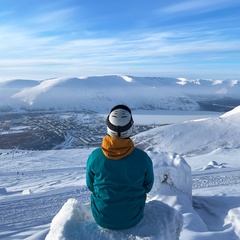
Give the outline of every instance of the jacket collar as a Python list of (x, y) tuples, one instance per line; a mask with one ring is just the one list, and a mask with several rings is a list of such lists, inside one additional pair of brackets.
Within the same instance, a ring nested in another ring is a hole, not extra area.
[(102, 141), (102, 143), (101, 147), (104, 154), (107, 158), (114, 160), (119, 160), (124, 157), (128, 155), (134, 150), (134, 146), (133, 142), (130, 138), (126, 139), (117, 138), (109, 136), (105, 136)]

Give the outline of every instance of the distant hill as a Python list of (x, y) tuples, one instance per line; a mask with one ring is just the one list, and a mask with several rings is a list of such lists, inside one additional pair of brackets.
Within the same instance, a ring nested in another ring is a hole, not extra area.
[(182, 123), (159, 127), (133, 136), (133, 139), (136, 145), (146, 150), (157, 151), (176, 152), (181, 155), (194, 156), (209, 153), (219, 148), (227, 148), (231, 149), (240, 148), (239, 138), (240, 134), (240, 105), (232, 110), (218, 117), (182, 122)]
[(30, 80), (13, 80), (0, 82), (0, 111), (26, 111), (49, 110), (53, 111), (66, 110), (85, 110), (101, 112), (102, 111), (108, 111), (113, 105), (121, 103), (129, 105), (133, 109), (155, 109), (178, 110), (197, 110), (228, 111), (240, 104), (240, 80), (213, 80), (157, 77), (139, 77), (116, 75), (106, 75), (104, 76), (96, 76), (73, 78), (57, 78), (40, 81)]

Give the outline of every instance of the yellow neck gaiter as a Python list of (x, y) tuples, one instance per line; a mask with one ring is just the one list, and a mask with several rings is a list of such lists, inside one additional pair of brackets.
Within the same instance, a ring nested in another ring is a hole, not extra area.
[(104, 154), (107, 158), (114, 160), (118, 160), (130, 154), (134, 149), (134, 145), (132, 140), (130, 139), (125, 139), (117, 138), (109, 136), (105, 136), (103, 139), (101, 147)]

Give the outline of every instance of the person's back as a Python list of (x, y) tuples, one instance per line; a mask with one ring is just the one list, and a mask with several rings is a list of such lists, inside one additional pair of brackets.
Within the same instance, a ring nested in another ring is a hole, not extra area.
[(104, 136), (101, 148), (95, 149), (89, 157), (87, 164), (87, 168), (86, 179), (89, 190), (92, 191), (91, 200), (91, 207), (93, 216), (98, 225), (105, 228), (116, 229), (128, 228), (134, 226), (142, 219), (145, 203), (147, 193), (151, 190), (153, 183), (153, 176), (152, 161), (145, 152), (135, 147), (131, 139), (129, 138), (132, 132), (132, 128), (133, 122), (130, 109), (123, 105), (118, 105), (112, 109), (107, 119), (107, 128), (109, 136)]

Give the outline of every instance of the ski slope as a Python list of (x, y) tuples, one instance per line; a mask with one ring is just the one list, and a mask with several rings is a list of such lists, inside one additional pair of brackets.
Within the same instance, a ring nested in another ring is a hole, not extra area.
[[(5, 169), (5, 173), (1, 172), (0, 178), (2, 187), (0, 191), (0, 207), (1, 217), (0, 224), (1, 228), (0, 239), (45, 239), (46, 235), (48, 234), (52, 219), (58, 214), (63, 205), (67, 203), (69, 199), (74, 199), (81, 205), (88, 204), (90, 194), (85, 185), (85, 168), (84, 170), (85, 159), (92, 149), (87, 150), (66, 150), (34, 152), (23, 152), (15, 153), (13, 161), (11, 155), (5, 153), (1, 155), (1, 169)], [(238, 177), (240, 173), (235, 160), (229, 163), (235, 168), (226, 166), (226, 168), (215, 169), (212, 175), (210, 170), (193, 171), (192, 175), (193, 179), (193, 209), (187, 191), (189, 191), (188, 187), (181, 187), (181, 184), (173, 177), (173, 182), (164, 185), (159, 189), (162, 181), (158, 181), (164, 172), (174, 172), (174, 166), (170, 164), (166, 167), (166, 163), (171, 163), (172, 159), (180, 158), (179, 155), (164, 152), (162, 153), (148, 153), (154, 162), (159, 162), (159, 158), (163, 160), (161, 166), (155, 164), (155, 184), (151, 193), (148, 197), (148, 201), (155, 200), (159, 200), (180, 211), (183, 215), (185, 224), (181, 233), (180, 239), (189, 239), (184, 237), (191, 235), (192, 239), (200, 239), (199, 232), (208, 239), (215, 239), (216, 236), (224, 236), (219, 239), (238, 239), (238, 213), (240, 206), (239, 182), (229, 182), (227, 178), (223, 178), (219, 183), (219, 176), (227, 176), (232, 177), (233, 172)], [(202, 232), (202, 218), (206, 218), (206, 214), (212, 211), (211, 207), (226, 221), (231, 223), (220, 229), (214, 221), (205, 226), (205, 230)], [(204, 186), (200, 185), (196, 186), (194, 183), (196, 179), (208, 179)], [(193, 221), (196, 215), (201, 223), (193, 229)], [(216, 202), (214, 198), (220, 199), (224, 202), (216, 208)], [(70, 207), (74, 207), (70, 203), (64, 214), (71, 214)], [(177, 169), (181, 176), (187, 173), (178, 166)], [(230, 208), (231, 212), (223, 214), (223, 207)], [(72, 154), (71, 168), (66, 160)], [(27, 164), (17, 174), (16, 170), (21, 168), (23, 161)], [(145, 221), (147, 225), (151, 223), (151, 217)], [(39, 159), (45, 159), (41, 166), (38, 162)], [(107, 237), (99, 239), (117, 239), (112, 237)], [(211, 201), (205, 207), (204, 201)], [(6, 171), (11, 167), (14, 171), (10, 172)], [(195, 215), (189, 218), (194, 212)], [(32, 166), (29, 170), (27, 166)], [(217, 233), (214, 229), (218, 228)], [(165, 171), (162, 166), (165, 165)], [(185, 222), (190, 220), (189, 224)], [(189, 184), (189, 180), (185, 181)], [(84, 233), (87, 229), (83, 229)], [(205, 209), (207, 207), (211, 209)], [(234, 238), (228, 238), (234, 236)]]
[[(86, 187), (85, 180), (85, 170), (86, 160), (93, 149), (76, 149), (39, 151), (1, 150), (0, 159), (0, 239), (7, 240), (25, 239), (30, 240), (84, 239), (139, 239), (170, 239), (178, 239), (178, 230), (182, 227), (179, 239), (184, 240), (188, 239), (199, 240), (236, 240), (240, 238), (240, 194), (239, 190), (240, 166), (240, 149), (235, 134), (239, 128), (239, 107), (220, 117), (223, 124), (216, 125), (215, 137), (221, 138), (224, 131), (231, 135), (231, 145), (221, 145), (219, 141), (215, 141), (210, 148), (192, 152), (192, 154), (175, 153), (169, 149), (165, 150), (157, 144), (147, 151), (154, 164), (155, 181), (153, 189), (148, 196), (145, 217), (141, 223), (132, 229), (119, 232), (101, 229), (95, 224), (89, 213), (89, 198), (90, 194)], [(184, 146), (184, 153), (189, 149), (198, 149), (199, 139), (192, 138), (191, 143), (183, 137), (181, 139), (173, 138), (174, 146)], [(202, 124), (202, 121), (194, 121), (199, 132), (194, 133), (203, 140), (210, 138), (209, 132), (204, 130), (211, 120), (216, 123), (216, 119), (208, 119), (206, 124)], [(184, 136), (183, 128), (188, 122), (168, 126), (168, 133), (183, 131), (181, 136)], [(149, 134), (145, 133), (137, 135), (135, 141), (141, 135), (144, 142), (148, 138), (157, 143), (150, 129)], [(160, 127), (157, 131), (167, 129), (164, 127)], [(91, 238), (82, 237), (89, 236), (91, 231)], [(168, 177), (165, 182), (165, 173)], [(171, 138), (166, 137), (166, 142)], [(165, 144), (163, 139), (160, 144)], [(190, 120), (188, 124), (193, 124)]]

